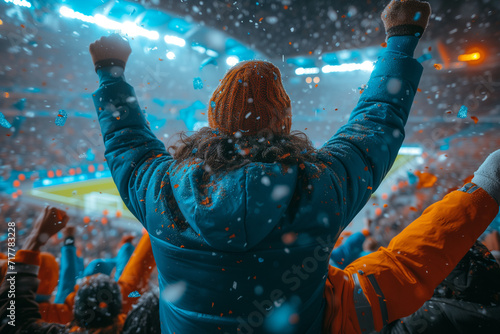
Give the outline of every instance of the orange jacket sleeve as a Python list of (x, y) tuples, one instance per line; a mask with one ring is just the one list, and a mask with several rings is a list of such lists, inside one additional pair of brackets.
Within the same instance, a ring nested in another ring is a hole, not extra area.
[(148, 233), (146, 231), (143, 235), (126, 266), (118, 281), (121, 289), (123, 307), (122, 312), (126, 314), (131, 309), (133, 304), (137, 301), (137, 298), (128, 297), (131, 292), (137, 291), (141, 294), (147, 290), (151, 273), (156, 266)]
[(53, 323), (66, 324), (72, 321), (74, 317), (73, 314), (73, 310), (74, 300), (78, 286), (75, 286), (75, 291), (69, 294), (66, 298), (64, 304), (44, 303), (39, 303), (39, 309), (41, 316), (42, 320), (46, 322)]
[[(372, 322), (376, 331), (380, 331), (385, 324), (414, 313), (432, 296), (435, 288), (451, 272), (473, 244), (497, 215), (499, 207), (493, 198), (484, 190), (471, 183), (459, 190), (451, 193), (442, 200), (427, 208), (422, 215), (392, 240), (387, 248), (381, 248), (376, 252), (356, 260), (343, 271), (330, 268), (329, 277), (326, 284), (325, 297), (327, 301), (324, 326), (325, 332), (334, 333), (344, 326), (350, 326), (352, 332), (361, 333), (360, 323), (367, 323), (365, 319), (358, 319), (354, 306), (353, 294), (365, 294), (371, 312), (357, 313), (362, 317), (373, 317)], [(356, 286), (354, 280), (360, 282)], [(334, 295), (340, 294), (341, 298)]]

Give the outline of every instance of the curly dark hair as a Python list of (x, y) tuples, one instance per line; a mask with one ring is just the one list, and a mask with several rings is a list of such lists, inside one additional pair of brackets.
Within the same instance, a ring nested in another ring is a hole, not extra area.
[(190, 136), (185, 132), (179, 133), (179, 140), (173, 145), (169, 146), (168, 150), (172, 153), (174, 159), (180, 163), (194, 158), (203, 161), (205, 170), (210, 174), (234, 170), (252, 162), (271, 163), (277, 162), (286, 165), (295, 165), (307, 161), (312, 162), (316, 160), (315, 155), (316, 150), (305, 133), (298, 131), (294, 131), (287, 135), (277, 135), (268, 129), (263, 129), (255, 136), (245, 136), (240, 133), (233, 135), (222, 134), (215, 130), (208, 127), (204, 127)]

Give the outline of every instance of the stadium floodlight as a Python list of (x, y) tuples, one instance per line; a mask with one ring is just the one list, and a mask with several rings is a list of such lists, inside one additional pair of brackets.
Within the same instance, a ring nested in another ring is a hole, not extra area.
[(138, 36), (142, 36), (150, 39), (155, 40), (159, 39), (159, 33), (156, 31), (146, 29), (137, 25), (136, 23), (128, 21), (122, 23), (112, 20), (105, 16), (101, 14), (96, 14), (95, 16), (91, 16), (85, 15), (70, 8), (66, 6), (60, 6), (59, 13), (63, 16), (69, 18), (76, 19), (80, 20), (84, 22), (95, 24), (106, 29), (111, 30), (119, 31), (123, 34), (133, 37)]
[(399, 151), (398, 154), (403, 155), (411, 155), (418, 156), (422, 155), (423, 151), (424, 150), (420, 147), (414, 146), (402, 146)]
[(209, 49), (207, 49), (206, 52), (207, 56), (215, 58), (219, 56), (219, 53), (213, 50)]
[(349, 72), (358, 70), (367, 71), (372, 71), (374, 67), (374, 63), (371, 61), (366, 61), (362, 63), (349, 63), (338, 65), (327, 65), (322, 68), (322, 72), (324, 73), (341, 72)]
[(155, 40), (159, 39), (159, 33), (156, 31), (152, 31), (139, 26), (133, 22), (127, 21), (122, 24), (121, 31), (125, 34), (132, 37), (137, 36), (141, 36), (145, 37), (149, 39)]
[(175, 59), (176, 56), (175, 53), (170, 51), (171, 52), (167, 52), (166, 57), (171, 60)]
[(92, 16), (88, 16), (81, 13), (75, 11), (65, 6), (61, 6), (63, 7), (60, 7), (59, 12), (62, 16), (69, 18), (76, 19), (89, 23), (95, 23), (95, 18)]
[(196, 46), (192, 46), (192, 49), (197, 52), (201, 54), (204, 54), (207, 50), (206, 48), (198, 45), (194, 45)]
[(24, 7), (31, 8), (31, 3), (25, 0), (3, 0), (7, 3), (11, 3), (18, 6)]
[(300, 67), (295, 70), (295, 74), (298, 75), (307, 75), (318, 74), (320, 71), (321, 70), (317, 67), (308, 68), (304, 68)]
[(227, 65), (231, 66), (231, 67), (235, 65), (239, 62), (239, 58), (235, 56), (231, 56), (227, 57), (226, 61)]
[(122, 30), (122, 24), (119, 22), (112, 20), (105, 16), (100, 14), (97, 14), (94, 16), (95, 20), (95, 24), (106, 29), (113, 30)]
[(165, 35), (164, 38), (165, 43), (178, 46), (183, 47), (186, 45), (186, 41), (183, 39), (179, 37), (170, 35)]

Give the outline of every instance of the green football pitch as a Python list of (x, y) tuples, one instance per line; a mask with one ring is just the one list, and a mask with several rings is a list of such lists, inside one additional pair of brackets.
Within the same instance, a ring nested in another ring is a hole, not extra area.
[(121, 199), (112, 178), (102, 178), (51, 186), (39, 187), (31, 190), (31, 195), (67, 205), (76, 207), (95, 212), (101, 212), (106, 209), (111, 212), (116, 212), (118, 209), (125, 217), (134, 218)]

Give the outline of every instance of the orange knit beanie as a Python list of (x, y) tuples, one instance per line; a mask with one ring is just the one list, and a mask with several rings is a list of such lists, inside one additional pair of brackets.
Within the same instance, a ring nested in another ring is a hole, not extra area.
[(255, 135), (261, 130), (266, 128), (279, 135), (289, 134), (291, 126), (291, 106), (290, 99), (282, 85), (281, 74), (278, 68), (269, 62), (261, 61), (249, 61), (239, 63), (228, 71), (211, 97), (208, 112), (209, 126), (224, 134), (232, 135), (239, 131), (243, 135)]

